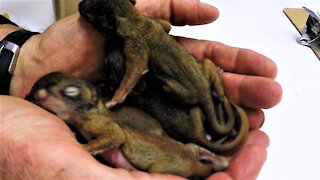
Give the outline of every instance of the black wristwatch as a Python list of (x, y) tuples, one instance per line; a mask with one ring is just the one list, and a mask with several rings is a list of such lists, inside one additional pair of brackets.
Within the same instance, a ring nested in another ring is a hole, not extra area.
[[(11, 78), (13, 74), (17, 61), (21, 45), (22, 46), (32, 35), (39, 34), (36, 32), (32, 32), (25, 30), (20, 30), (11, 33), (5, 37), (1, 42), (0, 40), (0, 94), (5, 95), (9, 95), (9, 93)], [(17, 25), (12, 22), (4, 17), (0, 15), (0, 24), (8, 24)]]

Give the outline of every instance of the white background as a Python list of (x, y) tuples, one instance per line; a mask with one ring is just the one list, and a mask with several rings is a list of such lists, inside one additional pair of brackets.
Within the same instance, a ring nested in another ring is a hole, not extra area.
[[(218, 20), (212, 24), (198, 27), (184, 27), (174, 28), (172, 33), (189, 37), (218, 41), (234, 46), (252, 49), (261, 53), (269, 57), (275, 61), (278, 67), (278, 74), (277, 81), (282, 85), (283, 91), (283, 97), (281, 103), (275, 107), (265, 111), (266, 120), (262, 129), (269, 135), (271, 142), (268, 151), (268, 157), (263, 169), (258, 179), (261, 180), (315, 180), (320, 179), (319, 167), (320, 157), (320, 133), (319, 129), (320, 125), (320, 105), (318, 104), (320, 100), (320, 63), (318, 59), (309, 48), (298, 45), (295, 41), (299, 36), (298, 32), (283, 13), (283, 9), (287, 7), (301, 8), (301, 6), (305, 6), (320, 11), (320, 1), (304, 0), (305, 1), (283, 0), (267, 0), (263, 1), (255, 0), (202, 0), (217, 7), (220, 11), (220, 16)], [(51, 0), (19, 0), (0, 0), (0, 13), (9, 12), (11, 16), (15, 21), (34, 30), (42, 30), (54, 21), (52, 5)]]

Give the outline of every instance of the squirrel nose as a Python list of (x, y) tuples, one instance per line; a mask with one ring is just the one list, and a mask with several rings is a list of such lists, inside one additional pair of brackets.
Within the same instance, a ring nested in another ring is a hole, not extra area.
[(228, 168), (229, 164), (229, 160), (228, 162), (227, 158), (219, 156), (220, 157), (216, 156), (213, 161), (214, 166), (214, 170), (217, 171), (222, 171)]
[(229, 162), (227, 158), (222, 156), (218, 156), (212, 153), (200, 153), (200, 160), (202, 163), (210, 165), (213, 171), (216, 172), (222, 171), (228, 168), (229, 164)]
[(37, 91), (35, 95), (35, 97), (37, 100), (41, 100), (47, 98), (48, 97), (48, 93), (47, 90), (43, 89), (41, 89)]

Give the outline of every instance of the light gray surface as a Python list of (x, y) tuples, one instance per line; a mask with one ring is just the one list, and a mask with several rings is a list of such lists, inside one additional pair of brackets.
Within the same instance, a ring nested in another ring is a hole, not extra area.
[(54, 22), (54, 17), (53, 0), (0, 0), (0, 12), (1, 14), (5, 13), (9, 13), (10, 17), (14, 22), (27, 29), (35, 31), (42, 31), (48, 26)]
[[(277, 81), (282, 85), (283, 91), (283, 97), (281, 103), (274, 108), (265, 111), (266, 118), (265, 123), (262, 129), (269, 135), (271, 143), (269, 148), (267, 161), (258, 179), (261, 180), (298, 180), (305, 179), (309, 180), (320, 179), (319, 169), (320, 155), (319, 126), (320, 128), (320, 106), (317, 104), (320, 99), (320, 62), (309, 48), (298, 45), (295, 41), (299, 34), (294, 27), (283, 13), (283, 9), (287, 7), (294, 7), (298, 8), (304, 6), (320, 10), (320, 1), (313, 1), (307, 0), (303, 1), (285, 0), (287, 1), (273, 0), (264, 1), (254, 0), (248, 1), (212, 0), (204, 0), (220, 9), (220, 16), (217, 21), (209, 25), (197, 27), (192, 27), (174, 28), (172, 33), (189, 37), (219, 41), (229, 45), (252, 49), (261, 53), (269, 57), (275, 61), (278, 67), (278, 74)], [(22, 24), (34, 30), (42, 30), (53, 21), (53, 15), (52, 4), (50, 0), (35, 1), (21, 0), (0, 0), (0, 13), (9, 12), (13, 18), (17, 20)], [(21, 2), (38, 3), (38, 5), (27, 8)]]

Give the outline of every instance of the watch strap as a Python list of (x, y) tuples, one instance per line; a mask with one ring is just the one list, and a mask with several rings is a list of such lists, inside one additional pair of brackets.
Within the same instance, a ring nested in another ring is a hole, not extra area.
[(7, 95), (9, 95), (10, 85), (11, 80), (17, 61), (20, 48), (30, 37), (39, 33), (35, 32), (31, 32), (26, 30), (20, 30), (11, 33), (5, 37), (1, 42), (0, 40), (0, 94)]
[(4, 67), (9, 67), (11, 62), (10, 61), (12, 57), (13, 56), (9, 53), (5, 53), (3, 49), (2, 51), (3, 53), (0, 54), (0, 94), (5, 95), (9, 95), (9, 91), (11, 79), (12, 75), (8, 73), (8, 69)]
[(11, 42), (19, 46), (20, 47), (32, 36), (40, 33), (36, 32), (32, 32), (22, 29), (23, 30), (16, 31), (9, 34), (2, 40), (5, 40)]
[(9, 24), (17, 26), (17, 25), (2, 15), (0, 15), (0, 24)]

